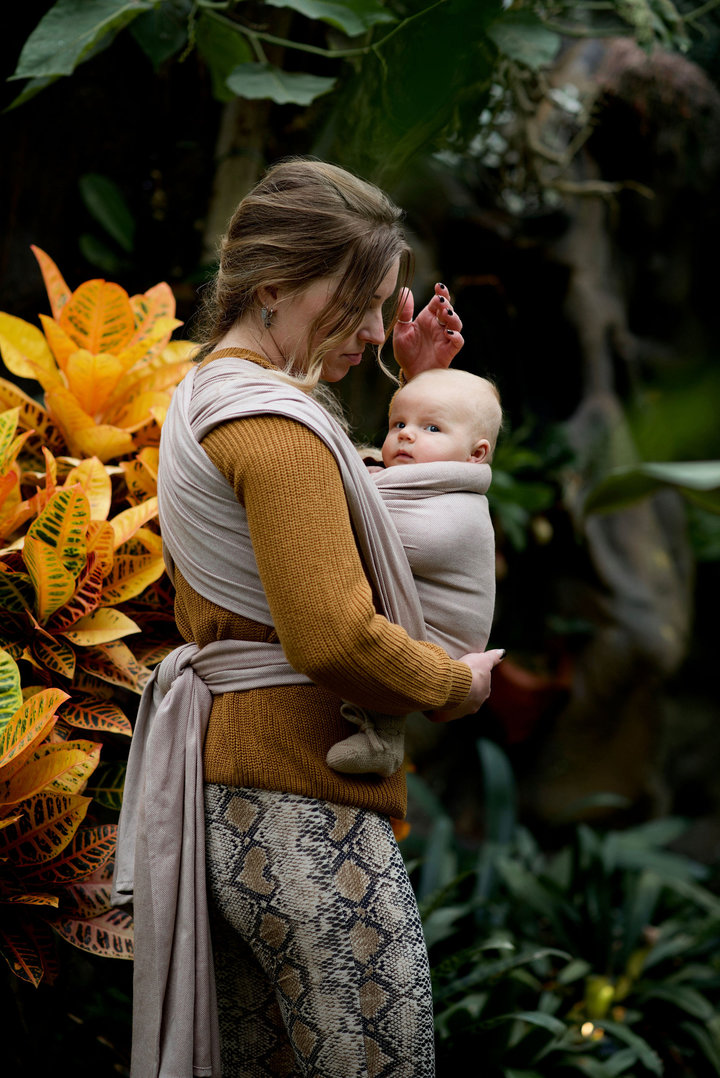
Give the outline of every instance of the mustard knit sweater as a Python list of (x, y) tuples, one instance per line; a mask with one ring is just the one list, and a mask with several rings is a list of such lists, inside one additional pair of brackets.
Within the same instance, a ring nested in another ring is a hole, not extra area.
[[(337, 774), (325, 764), (328, 747), (354, 730), (338, 712), (341, 698), (372, 709), (394, 714), (454, 706), (462, 701), (470, 691), (471, 673), (467, 665), (451, 660), (439, 646), (412, 641), (404, 630), (377, 614), (355, 541), (338, 467), (330, 451), (318, 437), (295, 420), (263, 414), (222, 424), (208, 434), (201, 444), (245, 508), (259, 572), (275, 625), (275, 630), (226, 611), (195, 592), (177, 570), (175, 613), (181, 635), (201, 646), (218, 639), (280, 640), (290, 664), (313, 679), (313, 685), (281, 686), (215, 697), (204, 748), (205, 781), (294, 793), (402, 817), (407, 807), (403, 771), (389, 778)], [(235, 354), (266, 364), (253, 354), (226, 349), (213, 355)]]

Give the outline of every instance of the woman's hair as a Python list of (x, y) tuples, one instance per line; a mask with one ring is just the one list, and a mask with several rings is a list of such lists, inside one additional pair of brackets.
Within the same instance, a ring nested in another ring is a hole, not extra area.
[[(336, 275), (339, 285), (308, 329), (307, 355), (286, 356), (286, 373), (303, 371), (298, 380), (307, 390), (317, 385), (324, 356), (353, 334), (361, 323), (365, 311), (394, 261), (400, 259), (399, 286), (408, 284), (412, 267), (412, 253), (400, 227), (401, 212), (381, 190), (334, 165), (311, 159), (290, 159), (273, 166), (237, 207), (221, 245), (220, 262), (214, 285), (206, 294), (204, 340), (196, 358), (205, 358), (240, 317), (252, 311), (260, 313), (259, 289), (276, 285), (287, 295), (298, 293), (317, 279)], [(398, 290), (388, 332), (397, 318)]]

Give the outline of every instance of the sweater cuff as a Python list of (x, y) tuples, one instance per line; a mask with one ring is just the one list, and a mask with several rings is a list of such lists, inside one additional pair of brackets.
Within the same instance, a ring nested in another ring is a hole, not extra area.
[(463, 702), (468, 696), (470, 692), (472, 683), (472, 673), (471, 669), (467, 664), (457, 661), (453, 661), (451, 665), (451, 688), (446, 707), (448, 710), (453, 707)]

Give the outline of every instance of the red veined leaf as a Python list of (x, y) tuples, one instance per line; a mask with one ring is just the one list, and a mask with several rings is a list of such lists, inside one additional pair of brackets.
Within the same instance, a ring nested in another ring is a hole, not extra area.
[(83, 348), (93, 353), (107, 352), (116, 353), (128, 345), (135, 331), (135, 320), (127, 292), (117, 284), (99, 279), (85, 281), (78, 287), (64, 307), (59, 320), (60, 326), (75, 342), (78, 348)]
[(18, 887), (14, 889), (9, 888), (5, 890), (0, 890), (0, 904), (7, 905), (22, 906), (26, 905), (33, 906), (49, 906), (55, 908), (59, 907), (59, 899), (57, 895), (41, 892), (31, 892), (25, 891)]
[(129, 648), (121, 640), (106, 644), (82, 649), (78, 655), (78, 665), (87, 672), (101, 679), (140, 694), (151, 672), (138, 663)]
[(42, 274), (54, 318), (58, 319), (64, 307), (70, 298), (71, 292), (55, 263), (44, 251), (35, 245), (31, 245), (31, 249), (37, 260)]
[(64, 722), (78, 729), (104, 733), (108, 732), (132, 736), (132, 727), (130, 721), (120, 708), (109, 700), (101, 700), (90, 698), (75, 697), (63, 707), (62, 718)]
[[(46, 625), (47, 632), (62, 633), (67, 631), (79, 620), (95, 610), (99, 605), (102, 597), (103, 575), (103, 566), (94, 552), (90, 552), (85, 566), (78, 579), (76, 589), (71, 599), (51, 616)], [(0, 577), (0, 589), (2, 585), (2, 577)]]
[(73, 694), (78, 693), (93, 700), (104, 701), (112, 701), (116, 695), (115, 690), (107, 683), (93, 676), (78, 668), (75, 674), (72, 686)]
[(52, 922), (54, 930), (65, 940), (80, 949), (103, 957), (131, 960), (133, 956), (133, 923), (131, 915), (122, 910), (115, 908), (90, 920), (60, 916)]
[(22, 703), (12, 717), (0, 731), (0, 778), (7, 782), (19, 769), (25, 760), (56, 724), (55, 712), (62, 702), (68, 699), (68, 695), (57, 688), (50, 688), (34, 695)]
[(112, 890), (111, 881), (101, 881), (88, 878), (81, 881), (68, 884), (64, 887), (62, 892), (63, 900), (62, 904), (63, 914), (87, 920), (107, 912), (112, 908), (111, 894)]
[(18, 806), (26, 811), (17, 823), (0, 831), (0, 857), (11, 860), (17, 868), (46, 863), (57, 857), (68, 845), (87, 812), (92, 799), (76, 795), (42, 793), (30, 798)]
[(34, 918), (17, 916), (3, 918), (3, 924), (0, 928), (0, 949), (12, 972), (20, 979), (37, 987), (44, 978), (51, 984), (58, 972), (58, 965), (54, 940), (51, 930), (45, 922)]
[(99, 825), (91, 827), (84, 827), (77, 831), (71, 844), (52, 862), (23, 873), (24, 882), (36, 886), (40, 884), (56, 886), (85, 879), (98, 873), (114, 856), (116, 845), (117, 825)]

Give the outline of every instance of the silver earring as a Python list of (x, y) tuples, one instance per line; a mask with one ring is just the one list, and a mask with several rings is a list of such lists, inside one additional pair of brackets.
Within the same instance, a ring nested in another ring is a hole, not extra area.
[(261, 311), (261, 318), (265, 329), (269, 329), (271, 326), (273, 317), (275, 313), (275, 309), (262, 306)]

